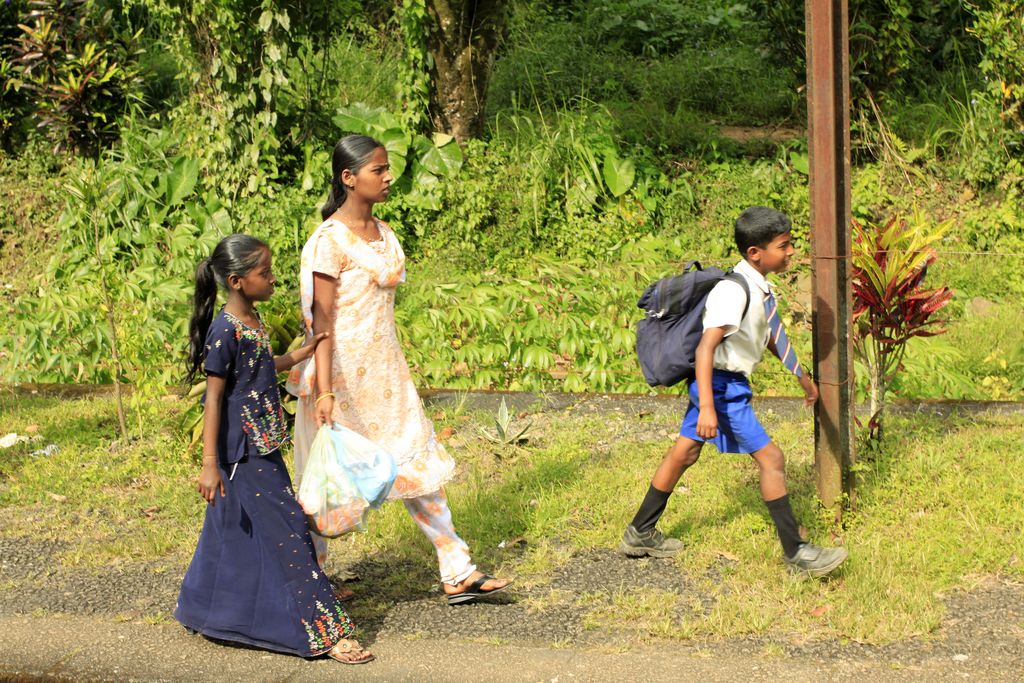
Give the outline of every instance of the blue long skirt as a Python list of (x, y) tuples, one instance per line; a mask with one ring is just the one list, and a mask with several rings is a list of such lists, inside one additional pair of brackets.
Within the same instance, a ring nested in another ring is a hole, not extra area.
[(195, 554), (183, 580), (174, 617), (186, 627), (210, 637), (307, 657), (317, 656), (331, 649), (339, 640), (352, 637), (355, 627), (343, 607), (335, 598), (330, 583), (317, 563), (305, 516), (294, 496), (290, 477), (278, 450), (265, 457), (249, 458), (238, 463), (237, 467), (220, 465), (226, 496), (217, 495), (216, 504), (208, 507)]

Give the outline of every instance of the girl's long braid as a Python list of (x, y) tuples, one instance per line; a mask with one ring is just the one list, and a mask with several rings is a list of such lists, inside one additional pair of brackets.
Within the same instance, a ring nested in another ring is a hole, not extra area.
[(195, 289), (193, 299), (193, 312), (189, 325), (189, 348), (186, 367), (186, 380), (188, 384), (193, 383), (204, 361), (206, 336), (213, 318), (213, 310), (216, 302), (217, 282), (210, 259), (206, 258), (201, 261), (197, 268), (195, 278)]

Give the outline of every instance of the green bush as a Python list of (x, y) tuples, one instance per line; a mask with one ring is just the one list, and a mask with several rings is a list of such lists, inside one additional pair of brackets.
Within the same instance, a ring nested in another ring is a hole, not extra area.
[[(848, 7), (851, 89), (855, 102), (865, 107), (864, 93), (897, 92), (907, 86), (932, 79), (933, 74), (972, 60), (979, 53), (967, 34), (970, 17), (962, 0), (850, 0)], [(805, 3), (801, 0), (760, 0), (753, 3), (757, 16), (766, 24), (768, 33), (774, 39), (765, 45), (778, 62), (789, 66), (798, 80), (803, 83), (806, 73), (805, 50)]]
[(495, 122), (489, 143), (471, 143), (465, 170), (458, 178), (441, 184), (439, 212), (411, 226), (405, 222), (407, 234), (412, 231), (419, 239), (418, 249), (425, 253), (441, 253), (467, 264), (485, 260), (523, 258), (536, 251), (571, 257), (586, 256), (613, 261), (618, 250), (629, 241), (658, 231), (657, 217), (663, 201), (677, 191), (688, 192), (685, 180), (672, 183), (664, 176), (649, 156), (633, 156), (637, 149), (622, 150), (616, 143), (613, 123), (605, 111), (595, 108), (574, 112), (561, 112), (550, 118), (521, 115), (502, 116)]
[(360, 40), (355, 40), (352, 31), (339, 31), (319, 42), (308, 36), (299, 35), (293, 39), (293, 48), (284, 65), (285, 82), (279, 89), (276, 109), (278, 116), (277, 128), (288, 146), (296, 150), (308, 144), (319, 145), (329, 151), (337, 141), (338, 131), (332, 120), (339, 106), (349, 106), (358, 102), (373, 107), (388, 107), (393, 105), (397, 85), (392, 66), (399, 56), (400, 46), (386, 35), (370, 31), (360, 32)]
[[(1010, 253), (1024, 253), (1024, 202), (1018, 189), (1012, 187), (1006, 194), (983, 208), (980, 207), (966, 213), (964, 223), (966, 242), (970, 247), (977, 250)], [(1012, 269), (1014, 273), (1009, 273), (1006, 279), (1019, 285), (1024, 284), (1024, 278), (1019, 275), (1018, 269)]]
[(601, 44), (588, 45), (572, 22), (541, 16), (535, 18), (528, 27), (513, 32), (507, 52), (496, 63), (489, 83), (486, 106), (489, 117), (511, 109), (540, 107), (548, 109), (573, 105), (577, 101), (631, 100), (639, 95), (637, 84), (639, 72), (632, 58)]
[(115, 20), (113, 12), (83, 0), (36, 0), (19, 25), (21, 32), (6, 50), (11, 56), (4, 56), (0, 66), (5, 72), (5, 90), (26, 91), (30, 100), (29, 108), (36, 125), (55, 143), (55, 147), (94, 155), (117, 138), (119, 119), (140, 102), (140, 78), (137, 64), (139, 35)]
[(689, 47), (668, 58), (660, 60), (644, 71), (646, 77), (640, 82), (641, 97), (644, 102), (660, 102), (669, 112), (684, 108), (701, 113), (704, 118), (722, 123), (742, 123), (748, 125), (761, 125), (788, 119), (803, 108), (803, 98), (797, 91), (798, 82), (788, 71), (767, 63), (757, 49), (725, 43), (701, 50)]
[(216, 224), (224, 215), (215, 208), (183, 204), (194, 188), (198, 170), (192, 160), (168, 155), (166, 138), (156, 135), (129, 137), (119, 150), (105, 152), (100, 163), (87, 163), (66, 185), (66, 207), (58, 223), (60, 243), (45, 272), (35, 276), (37, 290), (18, 299), (4, 346), (14, 350), (7, 376), (16, 381), (53, 381), (73, 378), (79, 381), (137, 381), (151, 376), (169, 377), (168, 368), (154, 359), (165, 358), (165, 344), (173, 345), (177, 336), (184, 334), (185, 274), (194, 269), (196, 250), (211, 246), (199, 222)]
[(487, 111), (491, 117), (528, 110), (585, 109), (593, 103), (605, 106), (615, 114), (617, 131), (624, 140), (662, 152), (696, 152), (715, 137), (708, 123), (768, 123), (786, 119), (802, 106), (794, 78), (786, 68), (765, 61), (763, 54), (768, 35), (742, 3), (662, 3), (649, 0), (628, 0), (623, 2), (581, 3), (559, 13), (545, 12), (532, 5), (516, 13), (507, 52), (497, 61), (487, 97)]
[[(987, 78), (989, 91), (1001, 105), (1002, 115), (1008, 126), (1019, 136), (1024, 136), (1024, 3), (1020, 0), (1003, 0), (984, 4), (969, 4), (975, 15), (972, 32), (983, 45), (983, 56), (979, 66)], [(1020, 142), (1019, 138), (1015, 144), (1019, 151)]]
[(30, 103), (27, 92), (15, 87), (17, 71), (14, 62), (17, 56), (15, 50), (15, 41), (22, 32), (18, 26), (26, 8), (26, 0), (0, 3), (0, 84), (0, 146), (7, 150), (12, 150), (28, 133), (31, 127), (27, 124), (29, 119)]
[(1003, 126), (989, 120), (985, 138), (986, 145), (982, 148), (983, 156), (967, 166), (967, 171), (977, 177), (982, 185), (1024, 184), (1024, 165), (1021, 160), (1024, 149), (1024, 3), (1020, 0), (1002, 0), (998, 2), (969, 5), (976, 16), (971, 31), (980, 41), (983, 52), (979, 67), (985, 78), (985, 88), (975, 95), (992, 119), (997, 112)]
[[(721, 124), (764, 125), (800, 118), (802, 70), (791, 68), (803, 45), (783, 59), (767, 59), (769, 49), (790, 39), (779, 33), (778, 17), (797, 12), (787, 30), (803, 28), (802, 3), (604, 1), (597, 3), (515, 3), (510, 32), (490, 82), (487, 136), (462, 145), (410, 132), (398, 116), (401, 42), (391, 3), (347, 0), (313, 3), (145, 0), (111, 16), (117, 28), (145, 26), (139, 40), (148, 49), (137, 65), (150, 76), (143, 88), (157, 135), (116, 113), (109, 120), (128, 132), (94, 163), (39, 154), (36, 141), (22, 147), (17, 124), (30, 104), (25, 90), (0, 93), (5, 144), (22, 155), (0, 163), (14, 206), (0, 223), (5, 248), (0, 273), (14, 285), (1, 295), (13, 324), (2, 344), (20, 354), (0, 358), (11, 379), (163, 381), (171, 375), (137, 375), (140, 358), (161, 372), (176, 369), (184, 346), (185, 300), (195, 262), (226, 231), (246, 231), (269, 241), (282, 287), (263, 311), (286, 327), (295, 323), (298, 253), (314, 226), (328, 181), (330, 148), (344, 132), (369, 132), (383, 139), (405, 172), (378, 214), (398, 231), (409, 258), (410, 286), (400, 289), (399, 318), (418, 382), (438, 386), (606, 390), (644, 390), (628, 341), (641, 288), (688, 257), (723, 266), (737, 261), (730, 229), (737, 214), (752, 203), (773, 206), (791, 215), (800, 253), (809, 252), (806, 142), (742, 144), (719, 135)], [(1013, 78), (1004, 24), (983, 22), (1013, 3), (987, 3), (977, 23), (990, 34), (964, 40), (962, 12), (949, 5), (866, 0), (852, 3), (858, 78), (875, 78), (886, 133), (872, 115), (857, 120), (860, 146), (890, 145), (899, 163), (875, 163), (869, 154), (853, 170), (854, 217), (873, 221), (920, 206), (938, 220), (956, 214), (963, 229), (945, 248), (1015, 252), (1024, 250), (1014, 130), (1000, 123), (1004, 87), (984, 91), (977, 63), (983, 46), (992, 59), (989, 83)], [(989, 398), (1018, 376), (1016, 356), (1001, 346), (998, 359), (975, 358), (968, 339), (951, 332), (947, 346), (911, 345), (897, 394), (926, 395), (929, 375), (950, 395), (970, 395), (963, 382), (990, 382)], [(1008, 307), (1024, 286), (1016, 270), (984, 260), (941, 259), (942, 277), (961, 290)], [(150, 199), (183, 159), (196, 168), (195, 190), (174, 207)], [(94, 302), (77, 295), (76, 278), (86, 291), (106, 291), (119, 300), (113, 328)], [(765, 370), (754, 377), (758, 392), (792, 393), (790, 378)], [(791, 336), (806, 360), (811, 356), (806, 310), (794, 315)], [(13, 68), (11, 47), (20, 30), (0, 25), (0, 73)], [(83, 251), (92, 214), (106, 236), (98, 256)], [(953, 318), (980, 336), (986, 323), (954, 301)], [(59, 252), (49, 268), (20, 265), (34, 239), (42, 259)], [(802, 288), (809, 262), (805, 256), (779, 286)], [(120, 371), (105, 353), (114, 337), (125, 346)], [(27, 0), (12, 0), (0, 13), (24, 12)], [(171, 264), (154, 273), (143, 268), (160, 256)], [(80, 196), (66, 196), (62, 185), (69, 177)], [(964, 369), (971, 362), (988, 368), (983, 376)], [(66, 199), (65, 218), (53, 220)]]
[(642, 313), (635, 304), (640, 292), (652, 280), (669, 272), (680, 255), (681, 241), (647, 237), (625, 249), (620, 262), (607, 264), (535, 254), (529, 263), (514, 264), (507, 269), (468, 270), (460, 273), (410, 269), (409, 282), (399, 289), (395, 315), (407, 358), (421, 385), (460, 388), (489, 388), (538, 391), (648, 391), (633, 351), (634, 325)]
[(676, 53), (685, 48), (708, 50), (726, 44), (757, 44), (765, 37), (749, 3), (724, 0), (683, 1), (641, 0), (605, 0), (598, 2), (576, 0), (566, 13), (587, 45), (606, 45), (630, 55), (652, 58)]

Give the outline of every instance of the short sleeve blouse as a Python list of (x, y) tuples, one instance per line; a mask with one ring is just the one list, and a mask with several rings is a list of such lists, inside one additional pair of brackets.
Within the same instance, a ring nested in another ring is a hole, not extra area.
[(261, 321), (258, 328), (252, 328), (233, 315), (222, 309), (212, 322), (206, 338), (205, 372), (225, 378), (225, 391), (217, 442), (218, 459), (223, 463), (229, 464), (237, 462), (247, 456), (265, 456), (278, 449), (289, 440), (282, 410), (269, 334)]
[(313, 272), (325, 274), (333, 278), (338, 278), (342, 272), (352, 267), (349, 258), (343, 249), (339, 247), (331, 231), (323, 231), (318, 235), (313, 254), (311, 269)]

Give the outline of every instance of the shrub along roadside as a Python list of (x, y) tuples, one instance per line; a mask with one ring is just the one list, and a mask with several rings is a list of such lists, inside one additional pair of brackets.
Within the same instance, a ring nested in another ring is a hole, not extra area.
[[(613, 391), (643, 393), (650, 391), (639, 369), (634, 352), (635, 324), (644, 313), (635, 306), (639, 294), (651, 282), (671, 272), (688, 257), (685, 239), (646, 237), (624, 248), (617, 262), (606, 264), (536, 255), (528, 262), (502, 272), (496, 269), (466, 272), (458, 275), (410, 271), (409, 282), (398, 291), (396, 317), (407, 360), (424, 386), (542, 391)], [(761, 387), (784, 386), (782, 374), (769, 371), (757, 379)], [(794, 324), (794, 341), (809, 358), (808, 337)]]
[(869, 429), (872, 437), (881, 440), (887, 391), (902, 366), (908, 340), (915, 337), (931, 337), (946, 332), (942, 326), (946, 321), (935, 316), (952, 300), (953, 291), (946, 287), (926, 290), (923, 282), (928, 268), (937, 258), (934, 247), (951, 225), (950, 221), (932, 225), (917, 214), (908, 220), (894, 216), (885, 226), (853, 223), (852, 287), (853, 291), (854, 350), (858, 358), (868, 368), (869, 402)]

